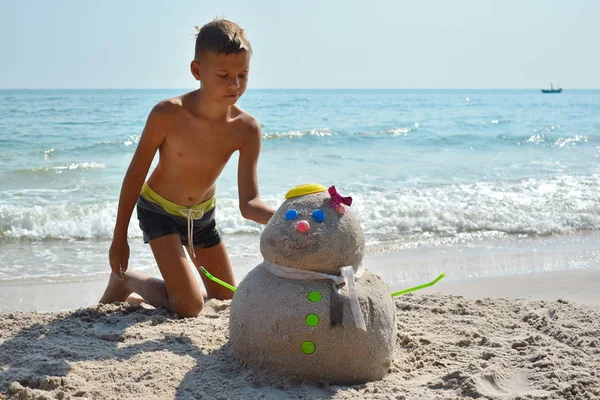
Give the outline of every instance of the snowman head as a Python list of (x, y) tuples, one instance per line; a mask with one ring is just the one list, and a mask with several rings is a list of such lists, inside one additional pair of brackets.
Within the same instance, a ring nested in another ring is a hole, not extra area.
[(268, 223), (261, 236), (260, 249), (265, 260), (272, 263), (295, 268), (339, 275), (341, 266), (353, 266), (355, 271), (362, 261), (364, 253), (364, 236), (359, 223), (350, 208), (351, 198), (341, 196), (333, 186), (328, 189), (319, 184), (306, 184), (294, 188), (287, 193), (285, 201)]

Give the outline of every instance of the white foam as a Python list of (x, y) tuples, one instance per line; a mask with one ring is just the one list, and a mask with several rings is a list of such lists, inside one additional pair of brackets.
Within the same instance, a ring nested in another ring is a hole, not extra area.
[[(117, 203), (106, 203), (87, 205), (55, 204), (25, 206), (10, 204), (0, 204), (0, 222), (3, 231), (0, 235), (10, 239), (23, 239), (38, 240), (55, 239), (72, 240), (108, 238), (112, 237), (116, 217)], [(142, 236), (135, 223), (130, 225), (130, 236)]]
[[(357, 186), (354, 191), (351, 185), (346, 185), (344, 192), (354, 196), (353, 209), (360, 218), (367, 240), (377, 243), (404, 239), (408, 236), (426, 233), (436, 236), (450, 236), (465, 233), (494, 232), (504, 234), (527, 234), (542, 235), (600, 229), (600, 203), (597, 199), (596, 189), (600, 183), (600, 177), (596, 175), (588, 177), (559, 176), (549, 179), (531, 179), (509, 183), (480, 182), (472, 184), (448, 185), (420, 188), (402, 188), (394, 190), (372, 187)], [(44, 206), (31, 206), (10, 204), (0, 204), (0, 220), (4, 237), (14, 239), (108, 239), (112, 237), (117, 207), (116, 201), (87, 205), (53, 204), (47, 200)], [(217, 210), (217, 223), (224, 235), (243, 235), (258, 236), (262, 231), (262, 225), (243, 219), (239, 211), (237, 197), (220, 195)], [(134, 210), (129, 232), (130, 237), (141, 237)], [(276, 208), (283, 202), (282, 195), (264, 196), (267, 203)]]
[(89, 162), (83, 162), (81, 163), (75, 163), (61, 164), (43, 167), (27, 169), (26, 171), (35, 172), (43, 172), (52, 171), (57, 173), (61, 173), (67, 170), (87, 170), (104, 169), (105, 165), (101, 163)]
[(538, 235), (600, 229), (600, 205), (594, 193), (599, 182), (598, 176), (575, 178), (566, 175), (545, 180), (531, 179), (519, 182), (498, 184), (483, 182), (466, 185), (451, 185), (419, 189), (410, 189), (356, 194), (354, 208), (359, 214), (367, 237), (375, 241), (398, 240), (408, 235), (426, 232), (439, 235), (454, 235), (465, 232), (496, 232), (510, 234), (534, 234)]
[(323, 137), (326, 136), (333, 136), (338, 135), (329, 128), (317, 128), (319, 129), (299, 130), (288, 131), (282, 132), (268, 133), (264, 133), (263, 136), (264, 139), (277, 139), (281, 138), (296, 139), (309, 136)]
[(418, 128), (420, 124), (416, 123), (411, 127), (402, 127), (373, 132), (358, 132), (357, 135), (362, 136), (390, 136), (394, 137), (401, 136), (407, 136), (414, 128)]

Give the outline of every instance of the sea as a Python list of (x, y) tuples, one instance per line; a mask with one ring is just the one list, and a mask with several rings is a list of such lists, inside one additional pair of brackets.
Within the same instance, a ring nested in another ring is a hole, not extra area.
[[(365, 267), (379, 271), (394, 289), (410, 283), (428, 281), (443, 272), (457, 279), (600, 267), (600, 90), (565, 90), (560, 94), (543, 94), (538, 90), (249, 90), (237, 103), (261, 122), (263, 139), (258, 171), (261, 196), (271, 207), (280, 207), (288, 190), (304, 182), (335, 186), (340, 194), (354, 198), (351, 208), (360, 220), (366, 240)], [(108, 255), (123, 177), (138, 143), (148, 113), (159, 100), (180, 94), (186, 90), (0, 90), (0, 292), (3, 285), (25, 285), (106, 280), (109, 273)], [(262, 261), (258, 243), (263, 226), (241, 218), (237, 201), (236, 153), (217, 182), (217, 222), (229, 252), (237, 279)], [(134, 211), (129, 228), (130, 268), (159, 276), (150, 249), (144, 244)]]

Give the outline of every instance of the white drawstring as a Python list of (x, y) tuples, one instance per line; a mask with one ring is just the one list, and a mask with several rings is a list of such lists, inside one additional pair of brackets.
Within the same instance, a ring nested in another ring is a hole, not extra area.
[(183, 208), (178, 211), (183, 215), (183, 216), (187, 218), (188, 238), (188, 249), (193, 258), (195, 258), (195, 253), (193, 243), (193, 228), (194, 220), (202, 218), (205, 212), (201, 210), (197, 210), (190, 208)]

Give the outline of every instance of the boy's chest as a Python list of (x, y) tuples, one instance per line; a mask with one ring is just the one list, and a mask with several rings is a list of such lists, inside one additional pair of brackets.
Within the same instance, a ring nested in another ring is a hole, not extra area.
[(196, 169), (198, 168), (203, 169), (208, 165), (217, 165), (226, 163), (234, 152), (242, 146), (243, 142), (241, 134), (234, 127), (212, 126), (208, 126), (205, 124), (188, 124), (179, 126), (175, 129), (167, 134), (166, 140), (161, 148), (161, 157), (166, 158), (172, 163), (176, 163), (181, 167)]

